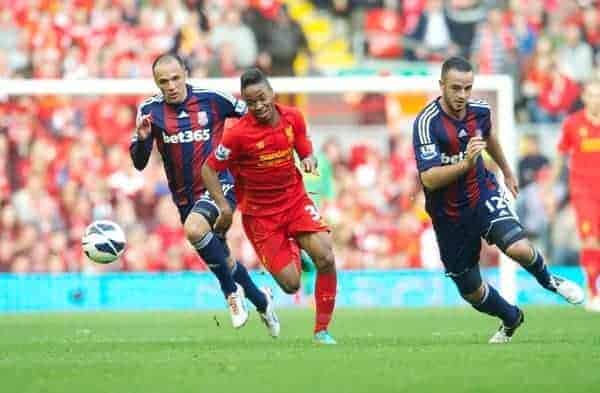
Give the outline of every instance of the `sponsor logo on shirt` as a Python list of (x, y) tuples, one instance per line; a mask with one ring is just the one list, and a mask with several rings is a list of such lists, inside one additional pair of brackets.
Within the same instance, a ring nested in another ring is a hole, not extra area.
[(208, 127), (203, 129), (187, 130), (181, 131), (175, 134), (170, 135), (163, 133), (163, 140), (165, 144), (174, 144), (196, 142), (204, 142), (209, 140), (211, 135), (211, 131)]
[(600, 152), (600, 138), (583, 138), (580, 143), (580, 150), (583, 152)]
[(293, 148), (287, 148), (289, 149), (279, 150), (271, 153), (263, 154), (259, 156), (259, 161), (258, 166), (273, 166), (293, 159)]
[(442, 165), (448, 165), (455, 164), (465, 159), (466, 159), (466, 155), (463, 151), (459, 153), (454, 155), (449, 156), (444, 153), (441, 154), (441, 161)]

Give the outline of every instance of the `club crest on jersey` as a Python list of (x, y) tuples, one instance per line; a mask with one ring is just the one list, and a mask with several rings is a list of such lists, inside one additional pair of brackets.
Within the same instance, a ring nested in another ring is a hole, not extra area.
[(437, 156), (437, 153), (435, 144), (428, 144), (420, 147), (420, 150), (421, 158), (425, 160), (430, 160)]
[(232, 151), (221, 144), (219, 144), (217, 148), (215, 150), (215, 155), (216, 159), (220, 161), (224, 161), (228, 159)]
[(260, 150), (264, 149), (265, 145), (265, 144), (264, 140), (260, 140), (262, 141), (257, 142), (255, 146), (256, 146), (256, 148)]
[(287, 126), (285, 129), (285, 135), (287, 136), (288, 142), (292, 143), (294, 140), (294, 131), (292, 128), (292, 126)]
[(204, 111), (200, 111), (202, 112), (198, 112), (198, 124), (201, 126), (206, 126), (208, 123), (208, 116), (206, 112)]

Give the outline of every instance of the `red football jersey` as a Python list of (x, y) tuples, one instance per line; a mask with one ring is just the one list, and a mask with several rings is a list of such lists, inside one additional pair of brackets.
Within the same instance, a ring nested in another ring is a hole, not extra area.
[(268, 215), (278, 213), (286, 210), (306, 194), (301, 174), (295, 165), (294, 150), (302, 160), (312, 153), (312, 144), (307, 136), (305, 121), (297, 109), (276, 104), (276, 109), (280, 114), (279, 124), (272, 126), (259, 123), (251, 113), (247, 113), (234, 125), (224, 132), (221, 142), (207, 160), (209, 166), (218, 171), (230, 169), (235, 179), (235, 186), (239, 209), (246, 215)]
[(559, 151), (563, 153), (571, 155), (570, 166), (570, 181), (572, 186), (575, 185), (577, 189), (570, 190), (574, 194), (580, 187), (587, 188), (597, 185), (600, 180), (600, 124), (593, 124), (585, 115), (584, 110), (580, 110), (567, 117), (564, 123), (558, 146)]

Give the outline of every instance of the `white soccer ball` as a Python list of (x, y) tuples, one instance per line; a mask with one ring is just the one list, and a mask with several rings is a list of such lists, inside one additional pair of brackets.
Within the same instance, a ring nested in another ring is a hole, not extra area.
[(114, 222), (107, 220), (98, 220), (91, 223), (86, 229), (82, 238), (82, 243), (83, 251), (89, 259), (95, 262), (104, 264), (112, 262), (119, 258), (122, 254), (125, 248), (126, 241), (124, 232), (120, 226)]

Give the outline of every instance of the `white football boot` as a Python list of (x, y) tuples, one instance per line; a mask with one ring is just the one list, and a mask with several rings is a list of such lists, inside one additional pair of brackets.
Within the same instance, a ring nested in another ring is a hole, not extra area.
[(245, 294), (243, 289), (240, 285), (236, 283), (237, 290), (229, 295), (227, 298), (228, 307), (231, 315), (232, 324), (234, 328), (240, 328), (244, 326), (248, 319), (248, 313), (245, 302)]
[(266, 309), (264, 313), (259, 313), (261, 319), (267, 328), (270, 334), (273, 338), (277, 338), (280, 333), (280, 323), (278, 318), (275, 312), (274, 307), (273, 298), (271, 289), (267, 287), (264, 287), (260, 289), (265, 295), (267, 299), (267, 305)]
[(578, 285), (574, 282), (558, 276), (552, 275), (551, 277), (552, 283), (555, 288), (557, 293), (561, 296), (568, 302), (571, 304), (580, 304), (585, 300), (585, 295), (583, 289)]
[(512, 326), (506, 326), (503, 322), (497, 332), (490, 338), (489, 343), (494, 344), (505, 344), (510, 342), (516, 330), (520, 326), (524, 323), (524, 316), (523, 312), (519, 308), (519, 316), (517, 322)]

